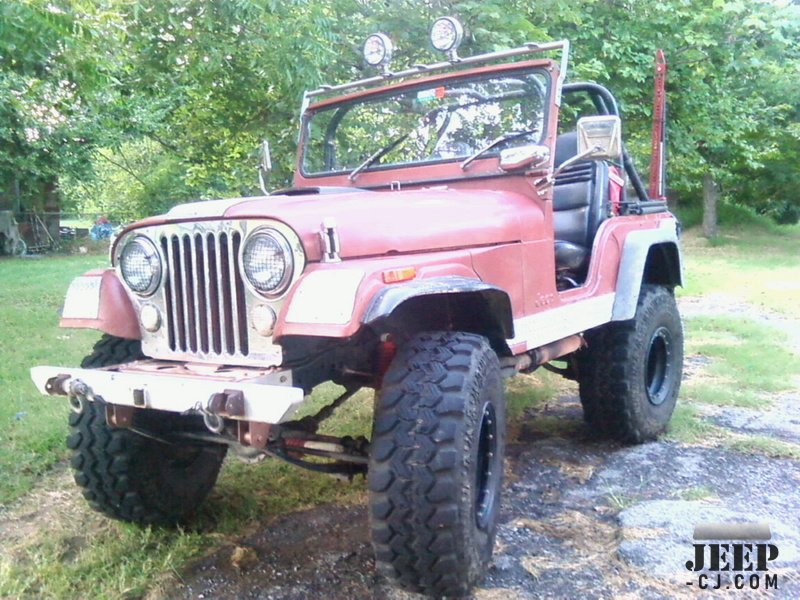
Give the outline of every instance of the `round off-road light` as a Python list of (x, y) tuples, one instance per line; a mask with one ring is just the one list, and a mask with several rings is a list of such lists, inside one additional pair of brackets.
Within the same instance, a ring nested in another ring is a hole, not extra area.
[(267, 297), (276, 297), (282, 294), (287, 288), (293, 274), (294, 262), (293, 254), (289, 244), (285, 237), (276, 230), (269, 228), (263, 228), (257, 230), (247, 238), (242, 251), (242, 265), (247, 280), (255, 290)]
[(121, 252), (119, 260), (119, 267), (123, 279), (130, 289), (142, 296), (150, 296), (155, 292), (161, 282), (162, 272), (161, 260), (156, 246), (147, 238), (140, 235), (127, 242)]
[(430, 32), (430, 39), (433, 46), (437, 51), (448, 52), (456, 50), (463, 40), (463, 28), (460, 22), (456, 19), (452, 17), (441, 17), (434, 22)]
[(363, 49), (364, 59), (368, 65), (375, 67), (387, 65), (391, 61), (393, 50), (393, 45), (389, 37), (382, 33), (377, 33), (369, 36), (366, 40)]
[(267, 337), (272, 335), (276, 322), (276, 313), (270, 306), (263, 304), (258, 304), (253, 308), (251, 318), (253, 326), (260, 335)]
[(140, 321), (144, 329), (150, 332), (157, 332), (161, 326), (162, 321), (160, 312), (157, 307), (151, 304), (146, 304), (141, 308), (140, 315)]

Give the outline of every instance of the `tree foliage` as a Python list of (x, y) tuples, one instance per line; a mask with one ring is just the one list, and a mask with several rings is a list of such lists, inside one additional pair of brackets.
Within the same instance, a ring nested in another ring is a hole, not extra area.
[(682, 203), (698, 202), (705, 174), (713, 177), (726, 197), (788, 220), (798, 211), (800, 112), (800, 6), (782, 0), (588, 0), (580, 3), (563, 0), (397, 0), (389, 3), (366, 0), (52, 0), (4, 0), (0, 8), (0, 195), (16, 180), (32, 191), (43, 181), (60, 180), (65, 201), (80, 208), (128, 219), (189, 199), (244, 195), (256, 192), (255, 155), (259, 139), (270, 139), (276, 169), (274, 185), (288, 182), (295, 158), (299, 108), (304, 90), (366, 76), (359, 54), (363, 38), (372, 31), (384, 31), (397, 41), (397, 67), (439, 59), (426, 42), (430, 24), (437, 15), (452, 14), (463, 20), (467, 33), (462, 55), (514, 46), (529, 40), (568, 39), (572, 42), (570, 80), (593, 80), (609, 86), (620, 100), (629, 145), (641, 170), (647, 164), (652, 100), (652, 64), (655, 48), (664, 48), (669, 61), (670, 193)]

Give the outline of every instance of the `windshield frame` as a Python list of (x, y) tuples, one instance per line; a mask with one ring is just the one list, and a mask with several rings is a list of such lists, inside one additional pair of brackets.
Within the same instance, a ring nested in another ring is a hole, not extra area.
[[(550, 136), (549, 128), (557, 79), (554, 75), (558, 68), (552, 60), (541, 59), (521, 62), (503, 64), (447, 73), (422, 79), (416, 79), (324, 100), (308, 106), (302, 116), (296, 168), (296, 175), (309, 180), (324, 178), (346, 178), (354, 169), (341, 169), (333, 171), (307, 172), (304, 167), (305, 155), (308, 147), (311, 119), (319, 111), (329, 109), (351, 107), (364, 103), (422, 90), (435, 86), (466, 80), (476, 81), (506, 75), (539, 73), (544, 79), (546, 87), (543, 103), (542, 126), (539, 138), (541, 144), (545, 144)], [(441, 166), (446, 165), (460, 165), (464, 158), (447, 157), (419, 162), (395, 163), (385, 165), (375, 164), (364, 170), (363, 174)], [(484, 153), (476, 162), (499, 157), (499, 150)]]

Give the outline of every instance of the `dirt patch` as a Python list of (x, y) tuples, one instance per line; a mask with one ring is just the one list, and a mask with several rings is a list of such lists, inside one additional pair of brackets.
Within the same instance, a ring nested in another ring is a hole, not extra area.
[[(40, 480), (32, 491), (19, 500), (0, 510), (0, 537), (3, 541), (4, 552), (13, 552), (19, 547), (27, 547), (34, 540), (50, 535), (53, 527), (58, 527), (86, 518), (100, 526), (104, 520), (100, 517), (93, 519), (94, 513), (90, 511), (73, 481), (71, 472), (66, 465), (60, 465)], [(75, 546), (90, 533), (87, 529), (82, 534), (73, 536), (72, 542)], [(85, 530), (83, 524), (80, 529)]]

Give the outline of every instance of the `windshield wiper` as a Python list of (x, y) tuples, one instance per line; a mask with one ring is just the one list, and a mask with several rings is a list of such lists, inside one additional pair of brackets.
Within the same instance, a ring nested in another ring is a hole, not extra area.
[(530, 129), (519, 131), (515, 131), (503, 134), (493, 140), (463, 161), (460, 166), (462, 170), (465, 170), (472, 162), (500, 144), (523, 136), (532, 134), (537, 132), (538, 128), (536, 129)]
[(372, 154), (353, 170), (348, 177), (349, 181), (353, 182), (361, 172), (373, 164), (398, 146), (409, 137), (411, 132), (408, 132), (396, 138)]

